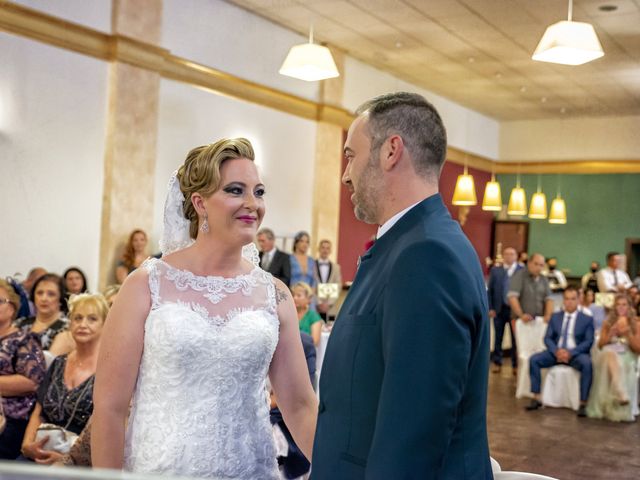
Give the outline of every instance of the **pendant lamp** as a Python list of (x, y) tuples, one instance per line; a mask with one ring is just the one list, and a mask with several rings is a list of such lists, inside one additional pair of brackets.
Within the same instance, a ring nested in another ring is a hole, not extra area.
[(453, 205), (466, 206), (476, 205), (477, 201), (473, 176), (468, 173), (467, 166), (465, 165), (463, 174), (458, 176), (453, 196), (452, 203)]
[(293, 46), (290, 50), (279, 71), (280, 74), (307, 81), (317, 81), (340, 76), (329, 48), (313, 43), (313, 28), (311, 25), (308, 43)]
[(538, 183), (537, 190), (534, 194), (531, 200), (529, 212), (529, 217), (533, 219), (547, 219), (547, 203), (545, 194), (541, 192), (540, 175), (538, 175)]
[(560, 193), (552, 202), (549, 217), (549, 223), (554, 224), (566, 224), (567, 222), (566, 205), (564, 200), (560, 197)]
[(491, 181), (487, 182), (483, 199), (482, 209), (486, 211), (500, 211), (502, 208), (502, 201), (500, 185), (495, 179), (494, 173), (492, 172)]
[(573, 0), (569, 0), (568, 15), (568, 20), (555, 23), (547, 28), (532, 57), (533, 60), (568, 65), (580, 65), (602, 57), (604, 53), (593, 26), (588, 23), (572, 21), (572, 14)]
[(518, 172), (517, 177), (516, 186), (512, 189), (508, 205), (507, 212), (510, 215), (522, 216), (527, 214), (526, 195), (525, 190), (520, 185), (520, 175)]

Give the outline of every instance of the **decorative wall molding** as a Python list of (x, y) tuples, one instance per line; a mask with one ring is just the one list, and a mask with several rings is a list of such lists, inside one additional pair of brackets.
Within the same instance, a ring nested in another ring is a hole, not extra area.
[[(121, 35), (104, 33), (3, 0), (0, 0), (0, 30), (23, 36), (40, 42), (111, 62), (118, 61), (158, 73), (164, 78), (182, 82), (233, 98), (258, 104), (307, 119), (334, 124), (347, 130), (354, 117), (352, 113), (340, 107), (315, 102), (232, 75), (213, 68), (174, 55), (168, 50)], [(518, 171), (523, 174), (553, 173), (595, 174), (616, 173), (640, 173), (640, 159), (626, 160), (576, 160), (533, 162), (500, 162), (474, 155), (453, 147), (448, 147), (447, 161), (461, 165), (465, 163), (472, 168), (499, 173), (514, 173)]]

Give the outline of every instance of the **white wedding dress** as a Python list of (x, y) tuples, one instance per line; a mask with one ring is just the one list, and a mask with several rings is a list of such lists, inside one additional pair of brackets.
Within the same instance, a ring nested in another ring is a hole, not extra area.
[(177, 475), (218, 479), (279, 479), (269, 413), (268, 392), (264, 388), (269, 366), (278, 341), (279, 323), (276, 311), (275, 288), (272, 276), (256, 266), (251, 273), (232, 278), (197, 276), (190, 272), (177, 269), (159, 259), (149, 259), (143, 264), (148, 272), (152, 304), (145, 326), (144, 347), (125, 440), (125, 469), (135, 472), (168, 473)]

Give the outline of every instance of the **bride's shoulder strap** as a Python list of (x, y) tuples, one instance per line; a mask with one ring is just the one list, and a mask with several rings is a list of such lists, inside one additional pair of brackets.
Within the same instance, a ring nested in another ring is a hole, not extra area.
[(148, 273), (149, 281), (149, 288), (151, 296), (152, 309), (158, 305), (160, 301), (160, 267), (161, 263), (159, 259), (152, 257), (146, 259), (141, 266)]

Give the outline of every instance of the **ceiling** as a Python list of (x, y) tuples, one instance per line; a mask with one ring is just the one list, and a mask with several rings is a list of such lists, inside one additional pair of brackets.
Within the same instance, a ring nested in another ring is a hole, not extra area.
[[(516, 120), (584, 116), (640, 115), (640, 0), (574, 0), (573, 20), (592, 23), (605, 52), (605, 57), (580, 66), (566, 66), (532, 61), (531, 56), (547, 26), (567, 18), (567, 0), (226, 0), (303, 35), (308, 35), (309, 26), (313, 22), (315, 40), (338, 47), (353, 57), (498, 120)], [(599, 9), (607, 5), (616, 6), (616, 10), (608, 12)]]

